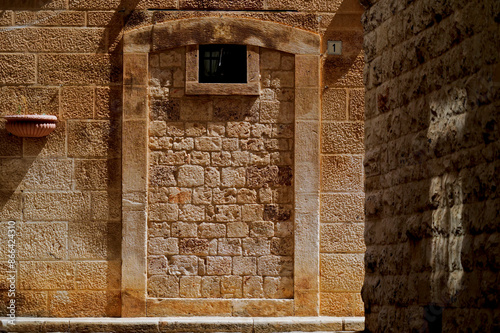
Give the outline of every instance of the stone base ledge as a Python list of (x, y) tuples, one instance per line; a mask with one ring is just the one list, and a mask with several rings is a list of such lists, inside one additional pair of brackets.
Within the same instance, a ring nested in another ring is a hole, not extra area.
[(253, 333), (292, 332), (360, 332), (364, 330), (364, 317), (256, 317), (252, 318), (232, 317), (168, 317), (154, 318), (148, 317), (126, 318), (31, 318), (25, 317), (17, 318), (14, 325), (8, 323), (9, 319), (4, 317), (0, 321), (0, 333), (15, 332), (32, 333), (50, 333), (54, 332), (63, 333), (123, 333), (127, 332), (142, 333), (204, 332)]

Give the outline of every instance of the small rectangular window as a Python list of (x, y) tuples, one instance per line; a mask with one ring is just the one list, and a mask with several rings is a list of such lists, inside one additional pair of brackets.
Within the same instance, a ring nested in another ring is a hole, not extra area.
[(215, 44), (210, 45), (199, 45), (199, 83), (247, 83), (247, 49), (245, 45)]
[(256, 96), (260, 94), (260, 82), (259, 47), (251, 45), (221, 44), (211, 44), (209, 45), (188, 45), (186, 48), (186, 74), (185, 91), (186, 95), (252, 95)]

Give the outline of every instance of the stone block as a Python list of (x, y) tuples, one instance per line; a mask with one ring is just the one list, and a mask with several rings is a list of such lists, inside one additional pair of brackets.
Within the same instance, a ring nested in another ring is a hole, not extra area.
[(256, 275), (257, 271), (256, 258), (254, 257), (241, 257), (237, 256), (232, 258), (233, 262), (233, 274), (238, 275)]
[[(187, 122), (189, 123), (185, 123), (185, 132), (187, 136), (198, 137), (204, 136), (205, 140), (206, 139), (207, 131), (207, 124), (203, 123), (193, 122), (195, 123), (191, 123)], [(210, 123), (208, 124), (212, 124), (214, 123)]]
[[(147, 274), (150, 275), (165, 275), (168, 271), (168, 262), (167, 258), (163, 255), (149, 255), (147, 258)], [(151, 242), (148, 242), (148, 247), (150, 243)]]
[[(114, 56), (107, 54), (44, 54), (39, 56), (38, 65), (38, 83), (45, 85), (57, 85), (61, 84), (68, 85), (102, 85), (121, 82), (121, 60)], [(63, 51), (68, 51), (64, 47)]]
[(187, 298), (200, 298), (201, 296), (201, 277), (199, 276), (184, 276), (180, 278), (180, 297)]
[[(253, 237), (270, 237), (274, 236), (274, 223), (269, 221), (257, 221), (261, 219), (262, 218), (254, 218), (256, 219), (251, 219), (248, 221), (256, 221), (251, 223), (250, 236)], [(249, 208), (256, 209), (251, 205), (245, 205), (244, 208), (250, 206)], [(258, 206), (262, 207), (263, 206), (257, 205)], [(262, 217), (262, 215), (259, 216)]]
[(198, 255), (205, 256), (209, 254), (209, 240), (205, 239), (191, 238), (185, 238), (180, 240), (179, 245), (180, 254), (193, 255)]
[(117, 119), (121, 116), (122, 112), (122, 90), (117, 87), (97, 87), (95, 94), (95, 111), (94, 109), (96, 119)]
[(263, 286), (265, 298), (279, 299), (286, 298), (293, 298), (293, 278), (285, 277), (265, 277), (264, 280), (264, 288)]
[(2, 174), (0, 174), (0, 183), (2, 183), (5, 190), (9, 189), (14, 190), (71, 190), (73, 167), (71, 160), (56, 160), (38, 159), (34, 160), (30, 159), (2, 159), (0, 162), (0, 169), (2, 169)]
[[(123, 113), (124, 119), (136, 119), (140, 120), (145, 119), (148, 112), (148, 90), (146, 86), (142, 86), (124, 85), (123, 92)], [(155, 108), (158, 104), (154, 104)]]
[(221, 185), (224, 187), (244, 187), (246, 182), (246, 171), (244, 167), (235, 168), (229, 167), (231, 168), (222, 168), (221, 171)]
[[(14, 193), (11, 191), (0, 191), (0, 202), (2, 202), (2, 208), (0, 211), (0, 221), (22, 220), (22, 197), (21, 193)], [(8, 248), (5, 245), (4, 249)]]
[(3, 66), (0, 69), (0, 84), (32, 84), (36, 82), (36, 72), (35, 55), (31, 54), (18, 54), (14, 55), (0, 55), (0, 62), (4, 64), (8, 64), (8, 66)]
[(365, 101), (365, 89), (350, 89), (349, 92), (349, 120), (356, 121), (364, 121)]
[(271, 254), (276, 255), (285, 256), (289, 256), (293, 255), (294, 251), (294, 244), (293, 239), (292, 237), (282, 238), (274, 237), (276, 238), (272, 238), (271, 243)]
[(90, 223), (68, 223), (68, 238), (69, 258), (78, 260), (93, 259), (93, 260), (118, 259), (120, 255), (121, 245), (121, 225), (117, 223), (101, 223), (94, 222)]
[[(1, 52), (14, 52), (21, 49), (28, 52), (41, 53), (54, 53), (67, 51), (69, 53), (88, 53), (101, 52), (105, 50), (105, 44), (101, 42), (105, 35), (105, 28), (87, 28), (83, 27), (77, 28), (63, 28), (57, 27), (45, 28), (28, 26), (21, 29), (15, 29), (0, 32), (3, 42), (0, 48)], [(63, 18), (66, 12), (62, 12), (62, 17), (60, 14), (45, 17), (56, 17)], [(43, 15), (43, 12), (30, 12), (36, 14)]]
[(266, 49), (261, 49), (260, 55), (261, 67), (263, 69), (271, 69), (276, 70), (280, 69), (281, 65), (281, 59), (280, 52), (274, 50)]
[(220, 280), (221, 278), (217, 276), (204, 276), (206, 277), (202, 277), (201, 292), (202, 297), (205, 298), (219, 298), (221, 294), (220, 291)]
[(321, 204), (321, 220), (325, 222), (360, 222), (364, 220), (364, 196), (361, 192), (357, 194), (324, 194), (320, 196)]
[(64, 87), (61, 91), (61, 108), (63, 115), (63, 119), (92, 119), (94, 115), (94, 87)]
[[(293, 308), (293, 300), (252, 300), (247, 299), (243, 300), (233, 300), (233, 316), (256, 317), (271, 317), (275, 316), (279, 317), (288, 316), (292, 316), (294, 311)], [(255, 317), (254, 321), (258, 319)]]
[(322, 113), (322, 119), (327, 120), (347, 120), (348, 116), (347, 101), (347, 89), (332, 89), (330, 88), (325, 90), (323, 94)]
[(198, 229), (199, 237), (206, 238), (217, 238), (224, 237), (226, 234), (226, 227), (224, 224), (210, 223), (201, 223)]
[(190, 221), (192, 222), (197, 221), (199, 222), (204, 220), (205, 216), (205, 206), (193, 205), (190, 204), (180, 205), (179, 218), (180, 220), (185, 221)]
[(243, 250), (243, 255), (246, 256), (258, 256), (269, 255), (270, 253), (270, 241), (264, 238), (244, 238), (242, 242)]
[(220, 151), (222, 148), (222, 139), (218, 137), (198, 137), (200, 138), (195, 138), (195, 147), (197, 150), (204, 151)]
[[(57, 291), (49, 294), (49, 315), (55, 317), (89, 317), (112, 316), (117, 316), (120, 312), (121, 303), (118, 291)], [(88, 307), (87, 304), (93, 304), (93, 307)]]
[(220, 255), (225, 255), (238, 256), (242, 254), (242, 252), (241, 239), (237, 238), (223, 238), (218, 240), (218, 249), (217, 253)]
[(48, 261), (44, 262), (40, 261), (19, 262), (19, 288), (26, 290), (48, 290), (75, 289), (75, 264), (71, 262), (52, 262)]
[(210, 275), (227, 275), (231, 274), (232, 270), (232, 261), (231, 257), (227, 256), (211, 256), (207, 257), (207, 274)]
[(363, 143), (364, 135), (364, 128), (362, 123), (325, 123), (322, 127), (322, 135), (323, 139), (322, 148), (322, 152), (326, 153), (343, 154), (347, 153), (356, 154), (364, 153), (364, 147)]
[(359, 292), (362, 286), (364, 277), (364, 258), (363, 254), (321, 254), (321, 270), (320, 291), (340, 292)]
[(215, 219), (219, 222), (232, 222), (237, 221), (241, 219), (241, 213), (240, 206), (238, 205), (217, 205), (215, 209)]
[(37, 221), (51, 220), (58, 221), (88, 221), (90, 218), (90, 193), (86, 192), (32, 192), (24, 194), (24, 217), (26, 220)]
[(220, 184), (220, 173), (218, 169), (214, 167), (208, 167), (206, 168), (205, 169), (205, 185), (211, 187), (218, 187)]
[(179, 254), (179, 240), (176, 238), (172, 238), (154, 237), (148, 239), (147, 243), (148, 247), (148, 253), (156, 255), (172, 255)]
[(62, 260), (67, 259), (68, 255), (67, 241), (68, 237), (67, 227), (67, 223), (61, 222), (62, 223), (57, 222), (41, 223), (21, 223), (17, 224), (17, 258), (21, 260), (50, 260), (57, 259)]
[(204, 168), (200, 166), (188, 165), (184, 165), (178, 168), (178, 174), (178, 178), (177, 176), (179, 186), (191, 187), (204, 185)]
[(120, 168), (119, 161), (114, 159), (112, 160), (87, 160), (75, 160), (76, 188), (80, 190), (87, 190), (94, 189), (101, 190), (120, 189)]
[[(48, 314), (47, 304), (48, 300), (48, 292), (44, 291), (17, 291), (16, 296), (16, 316), (23, 317), (47, 316)], [(17, 321), (15, 325), (20, 331), (25, 332), (23, 328), (27, 329), (29, 326), (20, 325)], [(35, 324), (34, 327), (29, 327), (34, 330), (31, 332), (36, 332), (37, 328)]]
[(169, 266), (168, 271), (170, 275), (191, 275), (189, 276), (197, 275), (198, 271), (198, 258), (193, 255), (173, 255), (169, 261)]
[(277, 256), (263, 256), (258, 258), (258, 271), (259, 275), (272, 276), (293, 276), (293, 260), (291, 257)]
[(224, 189), (214, 188), (213, 191), (213, 203), (216, 204), (229, 204), (236, 203), (236, 200), (237, 190), (233, 188), (228, 188)]
[(263, 278), (259, 276), (246, 276), (244, 277), (243, 278), (243, 297), (246, 298), (263, 298), (264, 296), (263, 285)]
[(320, 315), (325, 316), (348, 317), (356, 315), (356, 305), (354, 297), (357, 294), (353, 293), (344, 293), (340, 292), (336, 293), (332, 292), (322, 292), (320, 295)]
[(178, 206), (177, 204), (161, 203), (158, 203), (149, 205), (149, 220), (154, 221), (177, 221), (179, 212)]
[(211, 120), (212, 110), (212, 101), (208, 99), (182, 99), (180, 110), (181, 120), (188, 121), (206, 121)]
[(295, 60), (295, 81), (296, 87), (317, 87), (320, 82), (320, 60), (319, 56), (311, 55), (296, 55)]
[(242, 291), (242, 277), (236, 276), (224, 276), (221, 280), (221, 294), (223, 298), (241, 298), (243, 294)]
[(229, 121), (236, 121), (240, 122), (245, 121), (258, 121), (258, 117), (259, 103), (257, 99), (253, 98), (242, 99), (238, 98), (226, 98), (215, 98), (214, 101), (213, 112), (213, 116), (214, 120), (226, 122)]
[(180, 238), (189, 237), (196, 237), (197, 235), (197, 224), (195, 223), (183, 222), (174, 222), (176, 223), (172, 223), (172, 236), (175, 237), (182, 237)]
[(118, 148), (120, 136), (114, 123), (107, 121), (94, 121), (90, 122), (78, 121), (68, 121), (68, 155), (71, 157), (81, 157), (85, 158), (100, 157), (118, 157)]
[(260, 122), (265, 124), (272, 123), (277, 123), (280, 115), (280, 103), (275, 101), (262, 101), (260, 104)]
[(330, 58), (325, 61), (324, 68), (325, 69), (323, 74), (325, 78), (325, 83), (329, 86), (337, 88), (344, 87), (356, 87), (363, 88), (363, 79), (364, 57), (361, 53), (355, 56), (349, 56), (337, 58)]
[(246, 138), (250, 137), (251, 130), (252, 124), (249, 122), (228, 122), (227, 124), (227, 128), (226, 133), (228, 137), (239, 138)]
[(90, 290), (99, 290), (120, 289), (121, 269), (120, 263), (115, 261), (87, 261), (76, 263), (76, 272), (75, 277), (77, 289)]
[(321, 176), (322, 182), (321, 180), (322, 191), (329, 192), (338, 192), (336, 191), (349, 192), (354, 191), (358, 192), (363, 191), (364, 187), (363, 180), (363, 171), (362, 156), (336, 155), (334, 156), (323, 156), (321, 165), (322, 169)]
[(257, 194), (256, 190), (255, 190), (244, 188), (238, 190), (237, 199), (237, 203), (242, 204), (252, 204), (257, 202)]
[(126, 53), (123, 57), (123, 81), (124, 85), (132, 85), (141, 86), (147, 85), (148, 75), (148, 55), (143, 53)]
[(241, 222), (233, 222), (231, 223), (227, 223), (227, 236), (230, 237), (245, 237), (249, 235), (249, 228), (247, 223)]
[(346, 252), (365, 252), (364, 235), (363, 237), (364, 228), (363, 224), (359, 223), (351, 224), (353, 223), (329, 223), (321, 225), (321, 233), (320, 237), (321, 241), (320, 245), (321, 247), (321, 252), (325, 253)]
[[(209, 316), (231, 316), (232, 312), (232, 308), (231, 301), (222, 299), (216, 300), (213, 299), (209, 300), (186, 300), (181, 302), (182, 306), (179, 306), (179, 300), (174, 300), (165, 299), (161, 300), (147, 300), (148, 311), (148, 315), (153, 316), (192, 316), (195, 314), (199, 314)], [(162, 321), (160, 331), (169, 331), (172, 326), (173, 326), (172, 330), (177, 330), (175, 324), (170, 320), (166, 321)]]
[(166, 298), (170, 298), (179, 297), (179, 281), (177, 277), (173, 276), (153, 276), (148, 279), (148, 296), (151, 297)]
[[(295, 116), (297, 120), (319, 120), (320, 114), (320, 94), (318, 88), (297, 88), (295, 96)], [(322, 116), (324, 120), (326, 118), (323, 112)], [(323, 97), (323, 103), (325, 103), (325, 97)], [(323, 110), (325, 107), (323, 105)]]

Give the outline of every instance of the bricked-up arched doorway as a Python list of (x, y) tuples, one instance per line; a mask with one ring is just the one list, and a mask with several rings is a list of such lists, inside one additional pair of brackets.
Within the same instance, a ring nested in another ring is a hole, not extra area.
[[(123, 79), (123, 134), (122, 147), (123, 181), (122, 186), (123, 226), (122, 259), (122, 316), (164, 316), (192, 314), (196, 315), (309, 316), (319, 316), (319, 259), (320, 129), (321, 92), (320, 85), (320, 35), (273, 22), (245, 18), (211, 17), (171, 21), (126, 32), (124, 36)], [(291, 86), (294, 91), (292, 104), (293, 152), (293, 211), (292, 215), (294, 241), (293, 264), (293, 299), (225, 298), (158, 298), (148, 296), (148, 198), (150, 187), (149, 135), (150, 127), (149, 107), (151, 55), (168, 50), (183, 48), (193, 51), (193, 47), (202, 44), (246, 44), (249, 50), (264, 48), (292, 54), (294, 82)]]

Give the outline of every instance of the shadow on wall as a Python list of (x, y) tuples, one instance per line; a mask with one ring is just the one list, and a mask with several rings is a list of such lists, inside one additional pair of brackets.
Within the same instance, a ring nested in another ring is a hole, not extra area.
[[(375, 256), (367, 254), (367, 273), (363, 294), (367, 305), (367, 316), (375, 306), (380, 310), (377, 321), (381, 323), (395, 322), (401, 324), (401, 319), (391, 318), (394, 305), (409, 327), (396, 327), (395, 330), (418, 332), (440, 332), (444, 328), (449, 332), (468, 327), (491, 327), (493, 319), (479, 309), (497, 309), (500, 305), (500, 244), (498, 216), (500, 209), (498, 189), (500, 174), (499, 124), (500, 114), (499, 90), (495, 87), (494, 69), (486, 67), (466, 79), (443, 81), (443, 86), (425, 96), (425, 88), (431, 81), (424, 75), (415, 82), (411, 79), (402, 81), (398, 93), (407, 94), (408, 105), (400, 108), (393, 107), (389, 91), (378, 95), (378, 108), (384, 112), (391, 110), (386, 119), (387, 135), (397, 140), (389, 141), (386, 155), (387, 170), (394, 170), (386, 175), (391, 187), (385, 193), (380, 206), (383, 212), (375, 213), (367, 200), (367, 215), (378, 215), (394, 219), (393, 223), (386, 222), (368, 231), (367, 238), (380, 237), (377, 244), (383, 244), (388, 250)], [(408, 278), (408, 282), (397, 283), (397, 279), (391, 280), (391, 275), (401, 278)], [(392, 306), (379, 308), (376, 304)]]
[(363, 41), (363, 29), (361, 25), (361, 16), (363, 9), (357, 0), (344, 0), (335, 14), (331, 18), (326, 16), (321, 19), (326, 25), (326, 29), (323, 34), (323, 41), (322, 52), (326, 52), (328, 40), (339, 41), (343, 41), (342, 48), (342, 56), (330, 56), (326, 57), (323, 76), (326, 85), (343, 86), (356, 86), (363, 87), (363, 78), (362, 76), (364, 64)]

